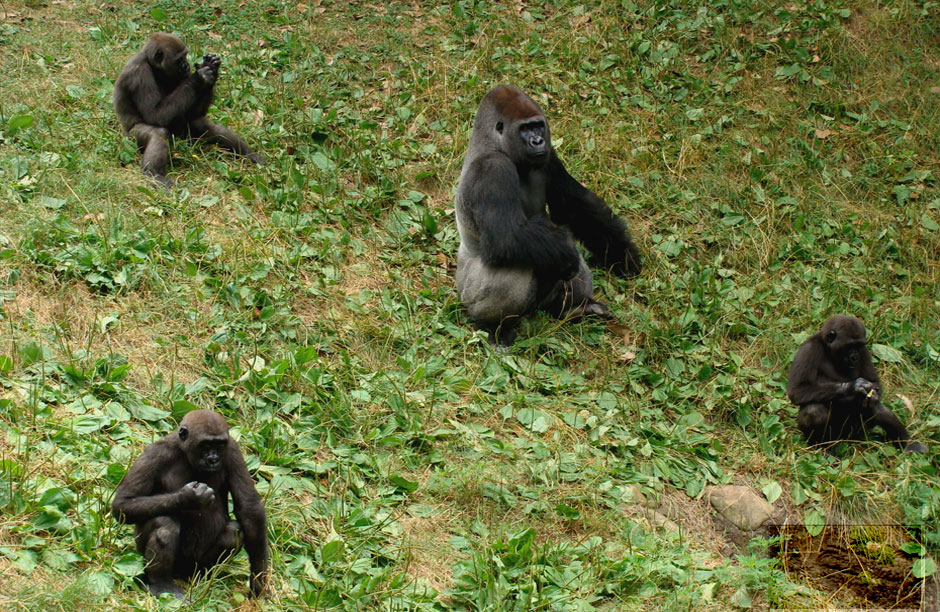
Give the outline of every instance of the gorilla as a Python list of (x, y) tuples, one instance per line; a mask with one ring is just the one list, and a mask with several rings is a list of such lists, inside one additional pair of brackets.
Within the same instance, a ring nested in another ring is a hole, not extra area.
[(207, 119), (206, 114), (212, 102), (221, 61), (217, 55), (204, 55), (202, 64), (196, 63), (192, 72), (187, 57), (188, 49), (181, 39), (173, 34), (159, 32), (151, 34), (145, 46), (126, 63), (116, 82), (113, 99), (114, 109), (125, 132), (134, 137), (142, 154), (142, 171), (168, 188), (172, 183), (166, 176), (166, 168), (169, 158), (169, 136), (202, 139), (244, 156), (258, 164), (264, 164), (263, 158), (252, 150), (236, 133)]
[(798, 426), (811, 445), (822, 445), (826, 453), (836, 441), (844, 439), (858, 439), (874, 426), (881, 426), (887, 438), (909, 452), (927, 452), (924, 445), (910, 439), (910, 434), (897, 417), (881, 403), (882, 389), (869, 352), (866, 346), (866, 331), (860, 319), (845, 315), (836, 315), (827, 320), (820, 331), (806, 339), (796, 353), (789, 371), (787, 394), (791, 401), (799, 407)]
[(464, 162), (455, 199), (455, 209), (460, 239), (456, 276), (457, 290), (474, 324), (488, 332), (490, 344), (508, 347), (514, 341), (521, 316), (540, 309), (559, 317), (574, 317), (587, 314), (610, 316), (607, 307), (593, 299), (592, 273), (576, 247), (575, 238), (582, 242), (597, 263), (618, 274), (632, 277), (640, 272), (640, 254), (630, 237), (625, 222), (613, 214), (605, 202), (570, 176), (551, 145), (549, 125), (540, 107), (519, 88), (502, 84), (485, 95), (476, 114), (469, 148)]
[[(267, 577), (266, 513), (237, 443), (229, 437), (227, 424), (222, 416), (212, 410), (196, 410), (186, 414), (177, 431), (147, 447), (126, 473), (114, 496), (111, 513), (120, 521), (134, 524), (137, 548), (147, 561), (144, 580), (152, 594), (170, 593), (183, 600), (185, 592), (174, 582), (174, 578), (189, 578), (210, 568), (244, 545), (249, 557), (250, 569), (250, 594), (255, 598), (263, 593)], [(236, 520), (230, 520), (228, 501), (231, 494)]]

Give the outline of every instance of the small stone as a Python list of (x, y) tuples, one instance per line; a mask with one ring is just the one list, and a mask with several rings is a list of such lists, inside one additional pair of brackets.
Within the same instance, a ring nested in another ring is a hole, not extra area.
[(727, 520), (738, 528), (744, 531), (752, 531), (758, 528), (771, 517), (774, 511), (773, 506), (747, 486), (726, 485), (708, 488), (707, 497), (714, 508)]
[(647, 507), (648, 502), (646, 497), (636, 485), (630, 485), (631, 495), (629, 501), (631, 503), (643, 507)]
[(679, 531), (680, 529), (679, 525), (662, 514), (654, 510), (646, 510), (644, 514), (651, 525), (652, 526), (658, 528), (662, 528), (666, 531)]

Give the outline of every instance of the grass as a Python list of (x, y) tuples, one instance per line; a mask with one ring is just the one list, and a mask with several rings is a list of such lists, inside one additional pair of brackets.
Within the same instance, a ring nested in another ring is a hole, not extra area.
[[(176, 607), (141, 594), (132, 581), (142, 568), (128, 528), (115, 523), (107, 508), (125, 469), (146, 444), (167, 434), (191, 407), (214, 407), (229, 418), (267, 502), (273, 571), (271, 594), (261, 603), (247, 601), (247, 564), (242, 556), (196, 587), (200, 610), (692, 610), (784, 605), (797, 594), (811, 606), (830, 601), (776, 568), (757, 539), (747, 548), (726, 538), (703, 498), (706, 485), (734, 482), (760, 488), (792, 522), (842, 516), (860, 524), (907, 523), (936, 555), (940, 498), (937, 482), (940, 369), (940, 190), (940, 6), (924, 0), (774, 2), (392, 3), (157, 3), (5, 1), (0, 8), (0, 298), (5, 332), (0, 351), (0, 610), (152, 610)], [(452, 286), (457, 238), (452, 199), (477, 104), (490, 86), (517, 83), (547, 109), (556, 147), (571, 172), (627, 219), (648, 263), (632, 282), (597, 273), (597, 293), (617, 315), (615, 325), (530, 317), (510, 355), (494, 353), (469, 323)], [(212, 116), (232, 127), (269, 159), (262, 169), (194, 142), (174, 144), (172, 193), (163, 193), (141, 177), (133, 143), (121, 135), (110, 104), (113, 81), (126, 59), (157, 29), (179, 33), (196, 56), (217, 52), (224, 62)], [(804, 448), (784, 389), (789, 361), (801, 341), (840, 311), (861, 317), (868, 328), (889, 404), (930, 449), (925, 457), (902, 456), (880, 443), (857, 444), (835, 464)], [(639, 490), (682, 530), (655, 529), (633, 502)]]

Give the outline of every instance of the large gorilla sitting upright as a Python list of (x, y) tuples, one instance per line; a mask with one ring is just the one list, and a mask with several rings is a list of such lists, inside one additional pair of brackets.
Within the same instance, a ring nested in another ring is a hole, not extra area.
[(520, 316), (540, 309), (562, 317), (586, 314), (608, 315), (607, 307), (594, 300), (591, 272), (576, 247), (574, 237), (581, 241), (600, 264), (616, 273), (633, 276), (640, 271), (640, 254), (630, 238), (625, 222), (613, 214), (604, 201), (570, 176), (551, 146), (549, 125), (540, 107), (522, 91), (510, 85), (500, 85), (485, 96), (476, 115), (468, 153), (464, 161), (455, 206), (460, 240), (456, 277), (458, 292), (476, 326), (488, 331), (490, 343), (508, 347), (516, 336)]

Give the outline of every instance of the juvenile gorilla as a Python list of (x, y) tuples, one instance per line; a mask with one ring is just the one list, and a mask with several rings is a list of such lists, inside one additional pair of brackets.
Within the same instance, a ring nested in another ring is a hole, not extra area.
[(867, 430), (875, 426), (881, 426), (889, 440), (910, 452), (926, 452), (926, 446), (910, 439), (910, 434), (897, 417), (881, 403), (882, 388), (866, 344), (866, 331), (861, 321), (852, 316), (836, 315), (826, 321), (821, 331), (809, 337), (799, 348), (790, 367), (787, 393), (792, 402), (799, 406), (798, 426), (810, 444), (824, 444), (827, 451), (833, 441), (863, 438)]
[[(244, 545), (249, 557), (251, 596), (259, 596), (265, 589), (267, 566), (266, 513), (237, 443), (229, 437), (227, 424), (222, 416), (212, 410), (196, 410), (185, 415), (178, 430), (161, 441), (151, 444), (131, 466), (117, 490), (111, 510), (118, 520), (135, 524), (135, 538), (138, 550), (146, 558), (145, 581), (151, 593), (158, 596), (168, 592), (183, 600), (185, 593), (172, 579), (190, 577), (213, 566)], [(228, 500), (231, 493), (236, 520), (230, 520)]]
[(476, 326), (487, 331), (491, 343), (509, 347), (516, 335), (521, 316), (540, 309), (561, 317), (589, 314), (608, 316), (607, 307), (593, 299), (592, 273), (578, 251), (574, 239), (581, 240), (598, 263), (620, 275), (638, 275), (641, 257), (624, 224), (601, 199), (570, 176), (552, 147), (548, 122), (539, 106), (518, 88), (502, 84), (486, 94), (474, 119), (474, 127), (455, 199), (455, 208), (460, 240), (456, 277), (458, 292)]
[(116, 82), (113, 100), (115, 112), (125, 131), (136, 138), (139, 149), (143, 152), (142, 171), (167, 187), (172, 184), (166, 176), (166, 168), (169, 158), (169, 136), (203, 139), (244, 156), (259, 164), (263, 163), (263, 158), (251, 150), (245, 142), (232, 131), (208, 120), (206, 114), (213, 100), (214, 86), (219, 74), (220, 60), (216, 55), (204, 55), (202, 64), (196, 64), (192, 73), (187, 58), (188, 48), (178, 36), (159, 32), (151, 34), (143, 49), (131, 58), (124, 67)]

